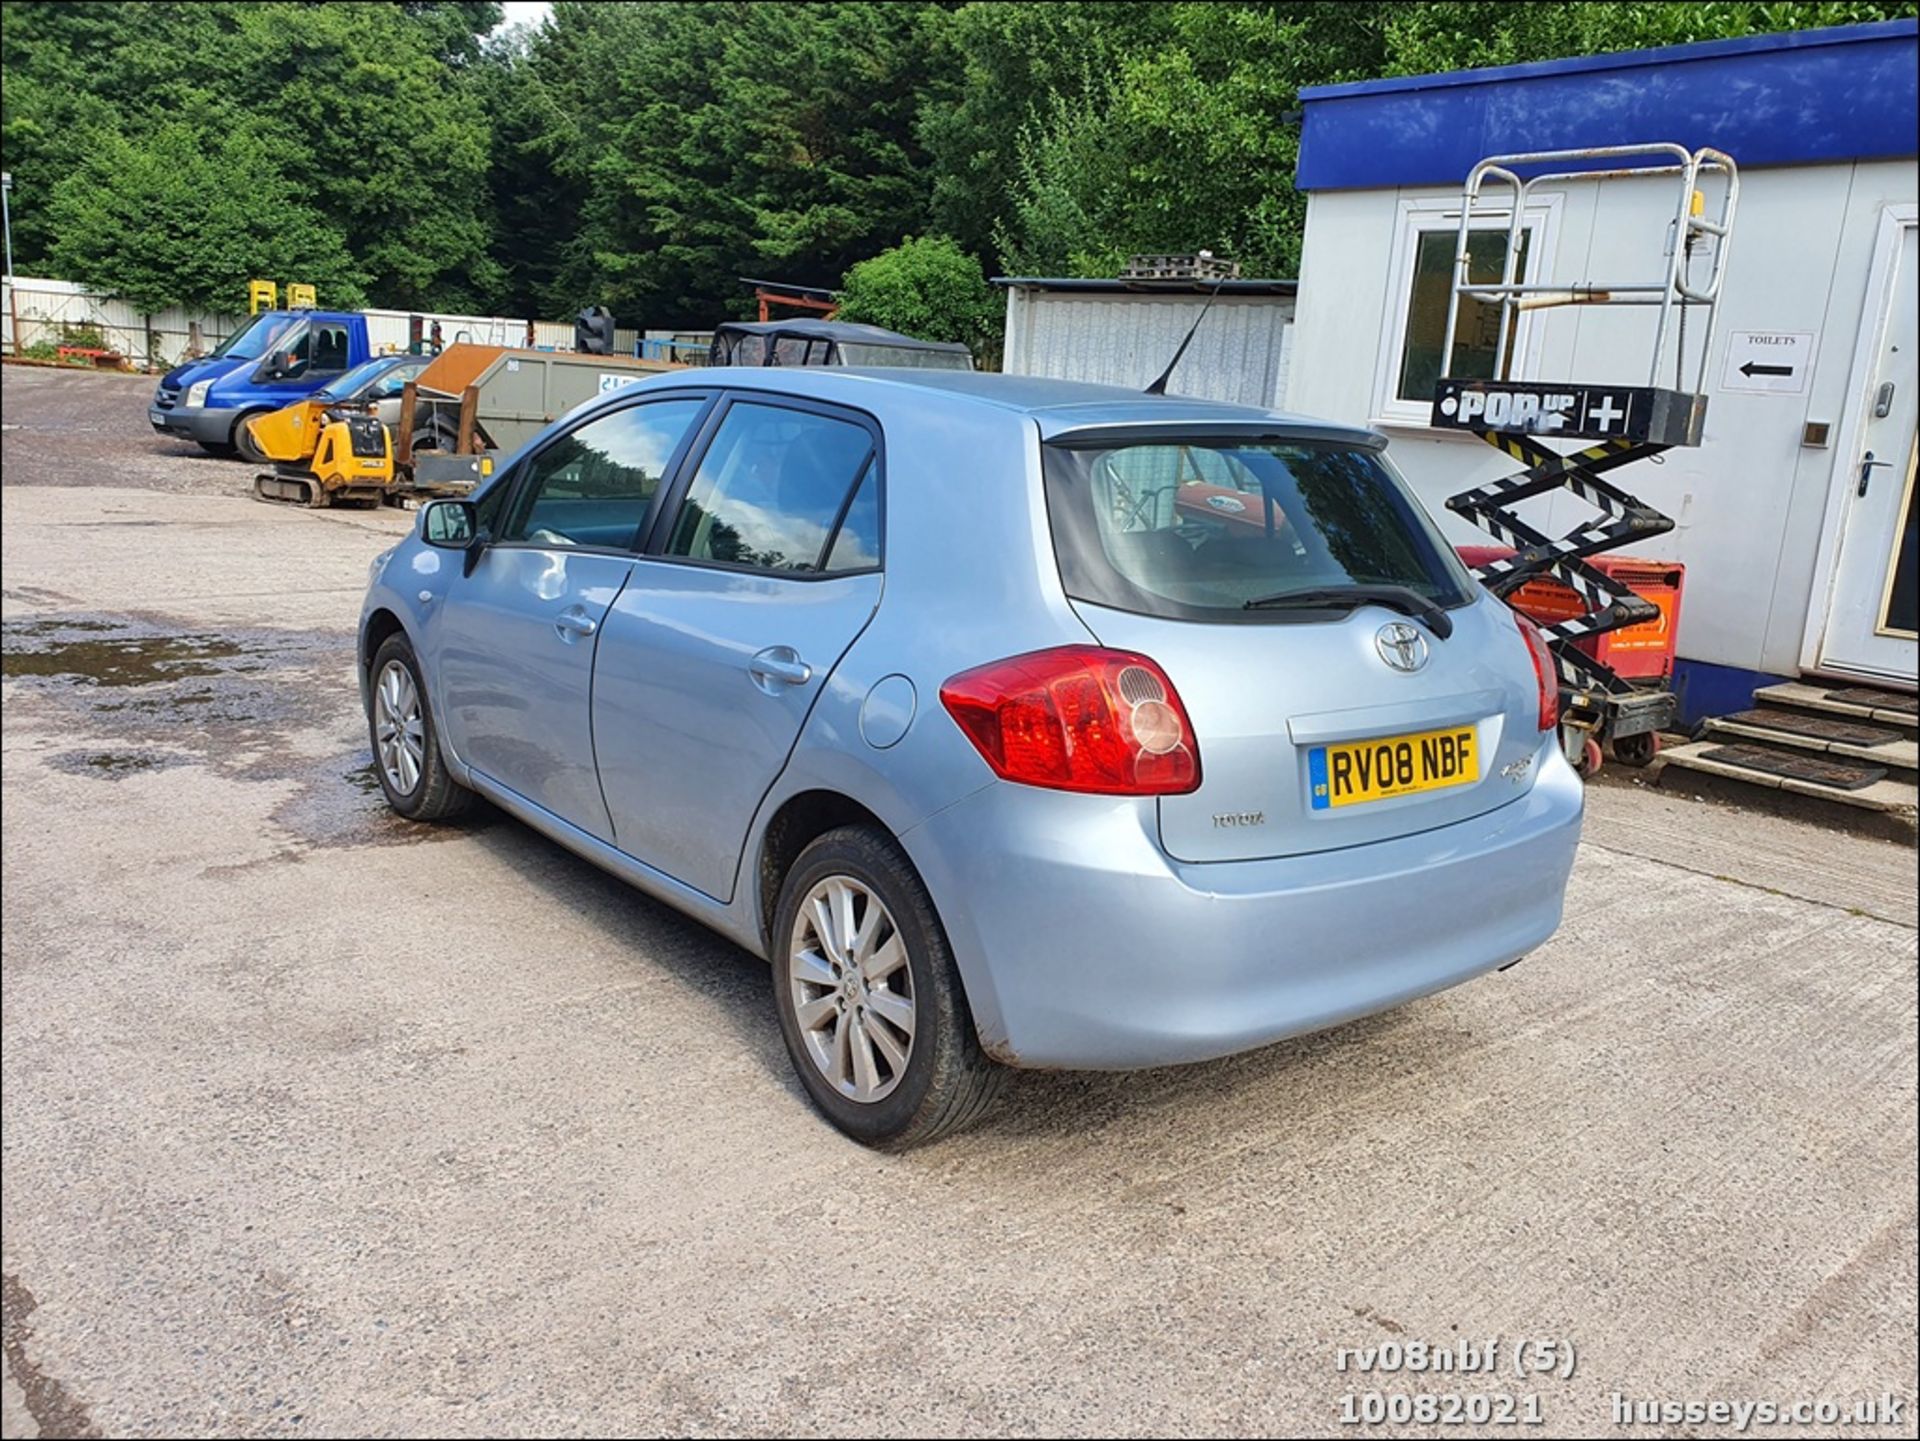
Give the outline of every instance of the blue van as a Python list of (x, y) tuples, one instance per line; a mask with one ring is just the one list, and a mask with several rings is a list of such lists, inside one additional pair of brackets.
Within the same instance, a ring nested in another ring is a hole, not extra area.
[(360, 313), (301, 310), (262, 312), (206, 358), (179, 366), (163, 377), (150, 404), (149, 419), (157, 433), (193, 440), (212, 454), (228, 454), (250, 448), (242, 422), (297, 401), (371, 357), (366, 320)]

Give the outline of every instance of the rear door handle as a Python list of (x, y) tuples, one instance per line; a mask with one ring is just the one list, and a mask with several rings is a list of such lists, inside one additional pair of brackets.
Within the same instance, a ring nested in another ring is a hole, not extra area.
[(772, 694), (781, 686), (802, 686), (809, 682), (813, 674), (811, 666), (804, 662), (793, 648), (786, 646), (774, 646), (763, 650), (754, 655), (748, 664), (748, 670), (758, 687)]
[(562, 639), (570, 643), (576, 639), (592, 636), (597, 629), (597, 622), (577, 605), (560, 613), (554, 620), (555, 629)]

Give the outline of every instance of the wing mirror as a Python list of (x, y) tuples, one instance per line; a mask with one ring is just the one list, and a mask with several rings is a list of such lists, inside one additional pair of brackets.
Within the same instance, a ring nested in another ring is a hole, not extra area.
[(441, 499), (429, 502), (422, 511), (422, 538), (428, 545), (453, 550), (468, 551), (485, 542), (480, 535), (476, 507), (470, 502), (460, 499)]

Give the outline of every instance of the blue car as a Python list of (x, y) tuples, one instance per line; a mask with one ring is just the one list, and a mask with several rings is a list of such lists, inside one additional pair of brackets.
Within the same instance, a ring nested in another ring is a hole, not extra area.
[(779, 1021), (804, 1089), (830, 1122), (868, 1145), (900, 1149), (947, 1133), (982, 1113), (1009, 1067), (1128, 1069), (1215, 1058), (1373, 1013), (1513, 963), (1555, 931), (1581, 825), (1582, 789), (1557, 745), (1558, 679), (1539, 634), (1474, 583), (1386, 459), (1378, 433), (1261, 410), (1056, 381), (953, 371), (771, 368), (692, 372), (632, 384), (574, 411), (520, 450), (472, 498), (427, 505), (412, 536), (374, 561), (358, 657), (377, 770), (392, 809), (419, 822), (450, 819), (479, 796), (768, 960)]

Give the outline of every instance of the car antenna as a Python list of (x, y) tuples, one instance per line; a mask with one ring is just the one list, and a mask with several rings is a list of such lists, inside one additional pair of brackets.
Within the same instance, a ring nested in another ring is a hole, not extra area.
[[(1166, 369), (1146, 387), (1145, 393), (1151, 395), (1164, 395), (1170, 379), (1228, 277), (1224, 272), (1217, 281), (1209, 295), (1205, 305), (1180, 343)], [(1198, 258), (1206, 262), (1212, 259), (1212, 251), (1201, 250)]]

